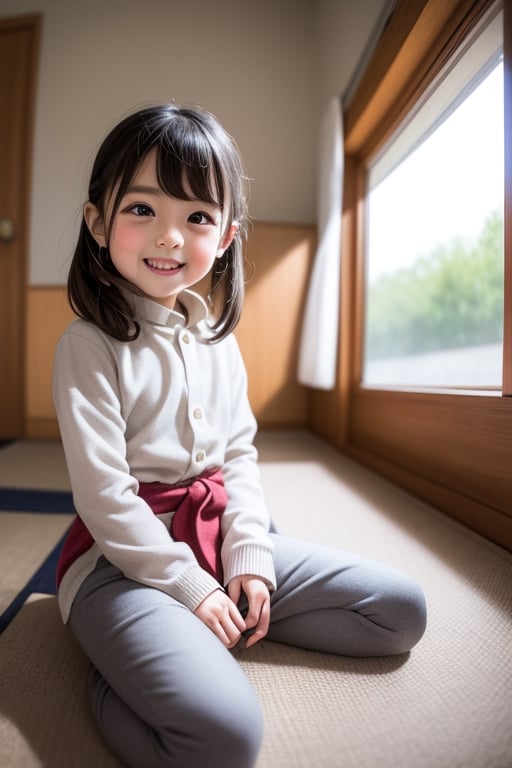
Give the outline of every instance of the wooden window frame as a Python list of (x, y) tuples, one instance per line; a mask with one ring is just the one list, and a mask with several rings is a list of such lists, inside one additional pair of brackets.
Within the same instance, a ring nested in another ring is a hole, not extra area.
[(504, 24), (505, 128), (505, 296), (503, 392), (437, 390), (409, 391), (361, 387), (364, 303), (364, 208), (366, 167), (369, 159), (380, 149), (466, 37), (492, 5), (491, 0), (399, 0), (367, 68), (345, 112), (345, 194), (343, 216), (342, 296), (339, 377), (336, 393), (313, 395), (311, 422), (317, 426), (337, 399), (338, 432), (323, 434), (350, 455), (439, 508), (496, 543), (512, 551), (512, 370), (512, 113), (512, 11), (503, 2)]

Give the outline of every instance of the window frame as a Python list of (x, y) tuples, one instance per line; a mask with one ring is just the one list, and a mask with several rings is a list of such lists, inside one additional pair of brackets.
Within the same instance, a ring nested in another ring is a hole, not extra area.
[[(504, 2), (505, 161), (505, 293), (503, 381), (502, 392), (479, 390), (405, 390), (361, 386), (365, 283), (364, 276), (364, 226), (366, 166), (432, 82), (468, 34), (494, 4), (488, 0), (399, 0), (369, 63), (345, 111), (345, 193), (343, 214), (341, 335), (338, 383), (336, 389), (338, 434), (323, 433), (348, 454), (512, 552), (512, 473), (509, 468), (512, 455), (512, 238), (512, 12)], [(312, 405), (312, 423), (318, 425), (333, 406), (333, 396), (315, 393)]]

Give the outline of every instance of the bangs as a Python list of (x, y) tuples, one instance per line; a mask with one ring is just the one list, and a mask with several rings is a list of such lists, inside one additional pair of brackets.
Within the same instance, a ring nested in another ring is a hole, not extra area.
[(178, 118), (170, 121), (156, 146), (157, 150), (156, 168), (159, 185), (165, 193), (175, 198), (185, 200), (197, 199), (223, 208), (225, 194), (223, 180), (219, 162), (208, 139), (197, 125), (188, 120), (186, 122)]
[(121, 202), (138, 170), (149, 153), (155, 149), (157, 181), (163, 192), (172, 197), (183, 200), (196, 200), (216, 206), (232, 220), (242, 221), (245, 214), (245, 202), (240, 186), (240, 179), (243, 172), (236, 148), (229, 136), (222, 131), (211, 115), (195, 110), (179, 109), (170, 105), (144, 110), (127, 118), (107, 137), (97, 156), (89, 189), (89, 198), (103, 213), (106, 209), (110, 189), (115, 197), (106, 224), (107, 242)]

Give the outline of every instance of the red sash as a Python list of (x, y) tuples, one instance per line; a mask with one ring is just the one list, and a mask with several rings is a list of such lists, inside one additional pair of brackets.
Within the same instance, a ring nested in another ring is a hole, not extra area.
[[(223, 585), (223, 572), (221, 558), (221, 518), (227, 503), (227, 495), (224, 485), (222, 472), (219, 470), (213, 473), (201, 475), (187, 484), (172, 485), (156, 482), (140, 482), (139, 487), (139, 496), (144, 499), (156, 515), (173, 512), (170, 531), (173, 540), (187, 543), (191, 548), (200, 566), (211, 574), (219, 583)], [(59, 585), (69, 566), (93, 545), (94, 540), (81, 518), (77, 514), (64, 543), (57, 567), (57, 585)]]
[(221, 518), (227, 503), (227, 495), (224, 485), (222, 472), (220, 470), (210, 475), (200, 475), (190, 484), (181, 486), (169, 485), (157, 482), (151, 483), (140, 483), (139, 494), (148, 504), (156, 515), (174, 511), (170, 531), (173, 540), (187, 543), (191, 548), (200, 566), (211, 574), (219, 583), (223, 584), (223, 572), (221, 558)]

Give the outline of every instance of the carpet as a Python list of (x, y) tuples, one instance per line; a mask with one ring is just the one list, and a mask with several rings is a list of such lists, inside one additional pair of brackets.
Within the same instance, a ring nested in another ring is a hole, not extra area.
[(17, 614), (28, 597), (34, 593), (55, 594), (55, 569), (62, 541), (73, 518), (74, 509), (61, 448), (57, 443), (32, 443), (21, 441), (16, 443), (6, 442), (0, 443), (0, 571), (2, 575), (0, 590), (0, 634)]
[[(276, 527), (286, 533), (358, 552), (404, 568), (418, 577), (426, 592), (429, 609), (428, 630), (413, 652), (395, 658), (353, 659), (305, 651), (266, 641), (249, 650), (237, 649), (236, 655), (260, 696), (265, 718), (265, 738), (256, 768), (512, 768), (512, 556), (336, 452), (308, 433), (268, 432), (258, 438), (263, 482)], [(0, 767), (5, 768), (119, 768), (119, 764), (99, 740), (89, 719), (83, 683), (86, 661), (59, 617), (55, 597), (33, 583), (35, 576), (51, 567), (51, 559), (70, 520), (68, 511), (19, 511), (13, 497), (0, 516), (1, 594), (23, 593), (21, 606), (0, 637)], [(0, 449), (0, 489), (69, 493), (60, 445), (14, 444)]]

